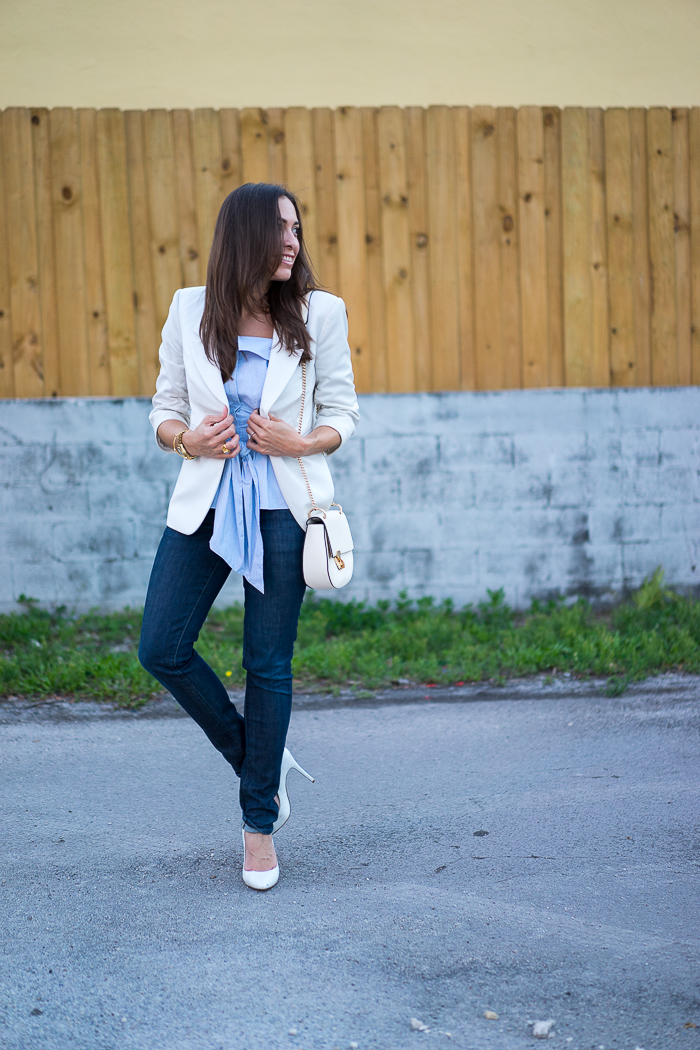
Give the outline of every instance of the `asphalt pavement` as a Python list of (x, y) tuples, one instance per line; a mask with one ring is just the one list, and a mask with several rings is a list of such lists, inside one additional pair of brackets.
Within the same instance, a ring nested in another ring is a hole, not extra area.
[(543, 1045), (532, 1034), (534, 1022), (552, 1020), (549, 1045), (564, 1050), (700, 1050), (698, 883), (700, 681), (676, 675), (638, 686), (619, 698), (605, 698), (596, 685), (539, 681), (441, 691), (399, 690), (358, 700), (349, 695), (298, 698), (288, 744), (317, 783), (290, 774), (292, 819), (276, 838), (281, 868), (280, 884), (265, 895), (247, 889), (241, 881), (240, 819), (235, 778), (195, 725), (166, 700), (127, 715), (96, 704), (0, 704), (1, 907), (0, 1046), (5, 1050), (510, 1050)]

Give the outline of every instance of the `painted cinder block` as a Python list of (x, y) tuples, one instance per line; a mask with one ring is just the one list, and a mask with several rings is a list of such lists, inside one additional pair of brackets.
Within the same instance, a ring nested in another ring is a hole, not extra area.
[(133, 478), (130, 485), (116, 484), (110, 480), (92, 479), (87, 488), (90, 520), (95, 522), (108, 520), (131, 519), (150, 519), (165, 520), (172, 488), (164, 478), (146, 484), (138, 478)]
[(661, 538), (661, 525), (662, 507), (656, 504), (624, 505), (617, 503), (592, 505), (588, 510), (588, 526), (591, 544), (595, 547), (609, 544), (657, 540)]
[(700, 563), (696, 559), (696, 549), (685, 542), (683, 537), (665, 541), (629, 543), (623, 545), (624, 587), (635, 588), (659, 566), (663, 567), (666, 581), (680, 587), (695, 588), (700, 582)]
[(62, 523), (54, 526), (54, 550), (57, 558), (61, 560), (69, 559), (73, 562), (85, 559), (93, 560), (99, 563), (121, 561), (134, 558), (136, 554), (134, 531), (134, 523), (128, 520), (107, 522), (102, 524), (91, 522), (70, 524)]
[(683, 463), (689, 463), (700, 468), (700, 424), (692, 427), (674, 427), (660, 430), (660, 448), (661, 462), (664, 464), (679, 461)]
[(515, 464), (514, 438), (512, 433), (453, 434), (446, 427), (444, 433), (441, 429), (439, 444), (439, 459), (441, 469), (452, 470), (459, 470), (479, 468), (512, 468)]
[(34, 478), (28, 485), (0, 486), (0, 519), (5, 524), (13, 524), (20, 529), (25, 521), (42, 518), (51, 522), (64, 521), (87, 520), (89, 516), (89, 501), (87, 488), (83, 486), (75, 486), (54, 492), (45, 492)]
[(5, 486), (25, 485), (42, 477), (46, 469), (48, 461), (48, 450), (46, 446), (34, 442), (21, 445), (14, 444), (4, 447), (2, 454), (2, 467), (0, 477), (1, 483)]
[(398, 478), (400, 497), (400, 508), (406, 513), (433, 508), (441, 512), (451, 509), (460, 509), (474, 506), (475, 499), (473, 472), (455, 469), (450, 471), (440, 470), (423, 474), (405, 473)]
[(384, 439), (368, 438), (364, 440), (364, 462), (366, 471), (375, 474), (425, 474), (439, 470), (437, 438), (433, 436), (412, 436), (403, 437), (389, 436)]
[(694, 501), (676, 504), (672, 503), (662, 505), (659, 509), (660, 515), (660, 533), (658, 538), (664, 541), (680, 541), (700, 547), (700, 503)]
[(617, 412), (620, 429), (625, 431), (643, 426), (663, 430), (671, 426), (693, 426), (698, 424), (698, 387), (658, 387), (656, 388), (629, 388), (616, 390)]

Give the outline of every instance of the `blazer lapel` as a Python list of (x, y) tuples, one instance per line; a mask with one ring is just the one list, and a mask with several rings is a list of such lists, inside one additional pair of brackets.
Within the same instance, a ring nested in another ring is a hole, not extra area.
[(188, 319), (191, 329), (190, 333), (193, 351), (192, 356), (200, 375), (208, 388), (221, 403), (222, 407), (228, 407), (228, 399), (224, 387), (223, 379), (219, 367), (211, 362), (207, 356), (199, 335), (199, 327), (201, 322), (204, 305), (204, 290), (196, 303)]
[(224, 407), (228, 407), (228, 398), (225, 390), (220, 368), (212, 363), (207, 356), (203, 346), (200, 340), (200, 344), (195, 354), (195, 358), (198, 370), (203, 379), (210, 391), (214, 394)]
[(277, 333), (274, 333), (268, 368), (261, 396), (260, 413), (263, 417), (268, 417), (270, 408), (274, 404), (289, 381), (294, 371), (299, 365), (299, 355), (291, 354), (281, 346)]

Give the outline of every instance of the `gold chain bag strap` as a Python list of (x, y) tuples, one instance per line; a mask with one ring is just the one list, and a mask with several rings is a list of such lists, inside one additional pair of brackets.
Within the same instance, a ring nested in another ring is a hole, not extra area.
[[(350, 582), (353, 572), (353, 541), (347, 518), (339, 504), (334, 503), (326, 510), (317, 506), (311, 488), (303, 459), (298, 456), (298, 461), (310, 500), (303, 556), (303, 571), (306, 584), (313, 589), (340, 589)], [(302, 362), (302, 393), (298, 432), (301, 436), (307, 386), (306, 363)]]

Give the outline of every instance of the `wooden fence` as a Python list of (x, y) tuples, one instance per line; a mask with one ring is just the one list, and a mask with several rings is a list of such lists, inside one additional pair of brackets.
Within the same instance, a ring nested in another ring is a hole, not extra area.
[(180, 110), (6, 109), (0, 127), (0, 397), (150, 394), (155, 386), (159, 333), (175, 288), (203, 283), (214, 221), (222, 199), (242, 181), (285, 182), (302, 200), (306, 239), (323, 285), (346, 299), (358, 389), (373, 392), (562, 386), (663, 385), (700, 383), (700, 109), (435, 108)]

